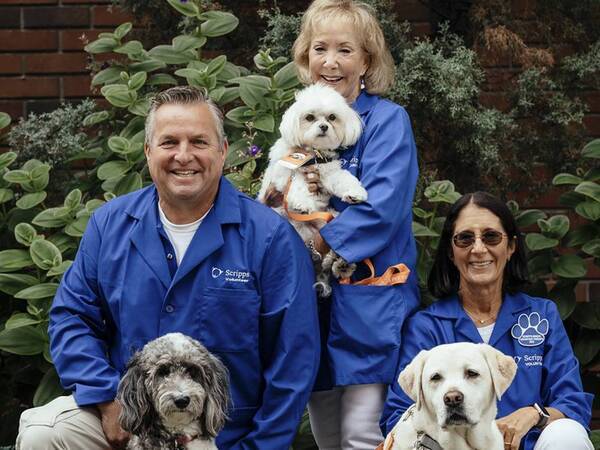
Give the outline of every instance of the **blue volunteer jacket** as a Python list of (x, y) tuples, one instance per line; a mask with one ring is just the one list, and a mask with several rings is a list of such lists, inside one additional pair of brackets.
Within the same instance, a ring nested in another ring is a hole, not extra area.
[[(572, 349), (556, 306), (551, 300), (531, 297), (523, 293), (505, 295), (489, 344), (505, 354), (513, 357), (517, 363), (517, 373), (511, 385), (498, 402), (498, 418), (503, 417), (522, 407), (537, 403), (560, 410), (566, 417), (576, 420), (588, 429), (593, 395), (583, 392), (578, 363)], [(473, 321), (466, 314), (456, 295), (436, 302), (424, 310), (417, 313), (407, 321), (403, 332), (404, 340), (398, 373), (421, 351), (442, 344), (461, 342), (483, 343)], [(382, 432), (387, 436), (403, 413), (413, 403), (396, 382), (390, 388), (381, 421)], [(521, 449), (532, 450), (539, 435), (539, 430), (533, 428), (522, 440)]]
[(158, 216), (156, 190), (153, 185), (111, 201), (96, 211), (90, 220), (73, 265), (65, 274), (57, 293), (50, 314), (51, 353), (64, 388), (72, 390), (79, 406), (114, 400), (122, 374), (130, 357), (152, 339), (170, 332), (178, 331), (196, 338), (221, 359), (229, 369), (233, 405), (225, 428), (216, 439), (220, 449), (288, 449), (292, 441), (315, 378), (319, 355), (319, 338), (312, 264), (303, 243), (290, 225), (273, 211), (241, 194), (222, 177), (215, 203), (197, 231), (179, 267)]
[[(342, 167), (357, 177), (368, 192), (368, 201), (351, 206), (334, 197), (331, 204), (340, 214), (320, 230), (322, 236), (334, 251), (350, 262), (358, 262), (370, 257), (379, 277), (390, 265), (405, 263), (412, 271), (406, 284), (394, 286), (362, 286), (333, 284), (332, 301), (320, 305), (322, 344), (322, 360), (316, 389), (328, 389), (334, 386), (375, 383), (392, 383), (401, 341), (400, 331), (404, 320), (419, 303), (415, 266), (416, 260), (416, 246), (412, 231), (412, 203), (418, 175), (416, 148), (409, 118), (403, 107), (363, 91), (353, 105), (364, 123), (364, 129), (357, 143), (342, 153)], [(368, 274), (362, 266), (353, 279), (365, 278)]]

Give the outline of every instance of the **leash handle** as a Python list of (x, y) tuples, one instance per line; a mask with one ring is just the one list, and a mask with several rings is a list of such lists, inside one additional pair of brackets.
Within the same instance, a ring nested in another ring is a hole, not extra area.
[(405, 283), (410, 273), (410, 269), (405, 264), (401, 263), (395, 265), (389, 266), (381, 276), (377, 277), (375, 275), (374, 265), (369, 257), (362, 261), (368, 266), (371, 274), (369, 277), (353, 283), (349, 278), (344, 278), (339, 280), (339, 284), (350, 285), (366, 285), (387, 286), (391, 286)]

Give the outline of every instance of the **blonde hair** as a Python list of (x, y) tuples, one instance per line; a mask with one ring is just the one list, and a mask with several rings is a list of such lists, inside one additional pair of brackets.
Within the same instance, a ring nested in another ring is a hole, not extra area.
[(293, 55), (300, 80), (305, 84), (311, 84), (308, 57), (311, 43), (317, 26), (322, 23), (329, 23), (334, 20), (341, 19), (345, 20), (353, 26), (360, 43), (368, 58), (368, 67), (364, 77), (365, 89), (372, 94), (384, 94), (392, 84), (395, 76), (395, 67), (393, 59), (385, 41), (383, 33), (372, 7), (365, 3), (351, 0), (314, 0), (306, 11), (302, 19), (301, 30), (292, 48)]

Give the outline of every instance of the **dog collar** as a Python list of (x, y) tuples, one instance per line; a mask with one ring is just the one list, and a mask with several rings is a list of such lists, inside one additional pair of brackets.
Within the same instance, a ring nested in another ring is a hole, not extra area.
[(417, 450), (443, 450), (439, 443), (430, 436), (423, 431), (419, 431), (417, 434), (417, 441), (415, 442), (414, 449)]

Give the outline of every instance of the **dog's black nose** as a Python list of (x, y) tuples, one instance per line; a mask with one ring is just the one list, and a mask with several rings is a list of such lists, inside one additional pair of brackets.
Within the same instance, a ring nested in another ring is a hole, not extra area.
[(445, 405), (455, 407), (461, 405), (463, 402), (464, 397), (462, 393), (458, 391), (448, 391), (444, 396), (444, 401)]
[(328, 125), (324, 124), (320, 124), (322, 125), (319, 125), (319, 129), (320, 128), (322, 132), (326, 132), (328, 129)]
[(190, 401), (190, 397), (188, 396), (180, 396), (174, 399), (175, 406), (176, 405), (179, 409), (183, 409), (185, 408), (189, 405)]

